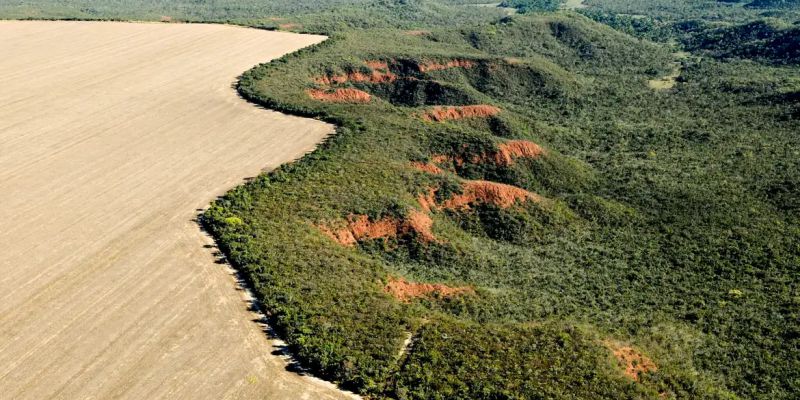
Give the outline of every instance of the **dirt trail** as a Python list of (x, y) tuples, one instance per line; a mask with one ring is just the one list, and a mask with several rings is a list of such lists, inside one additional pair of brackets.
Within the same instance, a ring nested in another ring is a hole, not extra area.
[(688, 58), (690, 54), (683, 51), (678, 51), (672, 54), (675, 59), (671, 64), (671, 71), (666, 75), (660, 78), (651, 80), (648, 81), (648, 87), (657, 91), (669, 90), (675, 87), (678, 79), (681, 75), (683, 66), (682, 61)]
[(325, 382), (285, 371), (286, 361), (270, 353), (277, 350), (258, 325), (229, 269), (214, 262), (210, 242), (192, 220), (213, 198), (248, 177), (303, 155), (333, 130), (330, 125), (260, 109), (239, 99), (231, 86), (237, 75), (256, 64), (321, 41), (322, 37), (212, 25), (57, 22), (0, 22), (0, 283), (0, 399), (90, 398), (173, 399), (312, 399), (349, 397)]

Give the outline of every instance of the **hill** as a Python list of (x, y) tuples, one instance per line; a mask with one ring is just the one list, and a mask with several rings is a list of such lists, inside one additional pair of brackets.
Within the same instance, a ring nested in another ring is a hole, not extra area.
[(663, 92), (648, 89), (646, 82), (667, 72), (672, 56), (666, 47), (642, 42), (576, 15), (513, 17), (471, 28), (406, 32), (388, 29), (344, 33), (317, 48), (250, 71), (241, 80), (240, 91), (249, 99), (286, 112), (325, 118), (341, 126), (338, 135), (308, 158), (262, 177), (218, 201), (205, 218), (231, 260), (249, 276), (279, 329), (310, 368), (353, 389), (395, 398), (616, 398), (665, 396), (679, 398), (792, 398), (798, 361), (792, 350), (797, 339), (796, 294), (784, 285), (796, 271), (797, 248), (796, 165), (781, 149), (797, 149), (795, 111), (784, 102), (766, 99), (798, 73), (763, 65), (686, 59), (676, 89)]
[[(509, 15), (497, 7), (473, 7), (466, 1), (399, 0), (364, 3), (352, 0), (308, 6), (277, 3), (254, 6), (195, 9), (156, 8), (146, 18), (175, 14), (177, 19), (227, 21), (274, 29), (330, 33), (327, 42), (246, 72), (237, 86), (242, 96), (265, 107), (336, 123), (339, 131), (315, 152), (228, 193), (212, 205), (202, 219), (226, 256), (245, 275), (278, 331), (306, 369), (369, 396), (404, 399), (517, 398), (736, 398), (789, 399), (797, 397), (800, 366), (800, 293), (795, 282), (800, 262), (798, 130), (800, 75), (794, 61), (791, 11), (752, 9), (743, 2), (590, 0), (582, 14), (518, 7), (551, 2), (506, 2), (531, 15)], [(97, 18), (119, 18), (140, 11), (107, 8)], [(16, 7), (11, 15), (41, 15)], [(76, 15), (72, 7), (47, 16)]]

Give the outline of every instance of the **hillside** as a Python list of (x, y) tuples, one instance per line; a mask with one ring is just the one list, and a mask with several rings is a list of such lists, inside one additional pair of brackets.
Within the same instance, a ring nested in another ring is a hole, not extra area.
[(776, 64), (787, 64), (796, 65), (800, 63), (800, 27), (782, 24), (776, 21), (764, 20), (760, 20), (738, 25), (709, 28), (699, 31), (695, 34), (687, 36), (684, 42), (686, 49), (697, 52), (702, 52), (712, 57), (728, 59), (733, 58), (751, 59)]
[(519, 15), (497, 7), (474, 7), (461, 0), (338, 1), (253, 3), (231, 0), (206, 8), (180, 2), (142, 3), (147, 12), (113, 8), (110, 0), (90, 16), (73, 1), (63, 10), (23, 0), (27, 6), (0, 7), (0, 14), (31, 17), (126, 18), (225, 21), (267, 28), (330, 34), (329, 41), (245, 72), (237, 86), (241, 95), (252, 102), (290, 114), (321, 119), (338, 125), (337, 134), (305, 158), (256, 178), (214, 202), (201, 219), (226, 257), (245, 276), (276, 329), (305, 369), (370, 397), (405, 399), (663, 399), (794, 399), (800, 392), (800, 289), (796, 283), (800, 261), (800, 72), (797, 68), (795, 10), (747, 7), (748, 2), (640, 0), (588, 0), (586, 11), (555, 11), (552, 1), (506, 1)]
[(796, 389), (797, 292), (785, 285), (797, 271), (797, 163), (788, 155), (798, 147), (796, 112), (787, 102), (765, 100), (775, 92), (797, 91), (797, 71), (750, 64), (686, 59), (677, 88), (663, 93), (647, 88), (646, 81), (665, 73), (672, 57), (666, 48), (636, 40), (578, 16), (565, 14), (507, 18), (495, 24), (425, 33), (382, 30), (345, 33), (319, 47), (246, 73), (239, 89), (249, 99), (294, 114), (325, 117), (341, 126), (339, 133), (314, 154), (234, 191), (210, 208), (205, 220), (232, 261), (248, 275), (279, 328), (308, 367), (348, 387), (396, 398), (616, 398), (665, 396), (679, 398), (791, 398)]

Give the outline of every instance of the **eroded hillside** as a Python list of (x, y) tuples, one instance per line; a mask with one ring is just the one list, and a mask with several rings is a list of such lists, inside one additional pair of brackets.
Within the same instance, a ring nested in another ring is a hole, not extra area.
[[(400, 398), (507, 398), (752, 397), (765, 390), (785, 398), (792, 392), (795, 324), (789, 322), (798, 305), (782, 283), (791, 276), (797, 252), (796, 210), (776, 205), (772, 190), (785, 178), (771, 167), (784, 157), (778, 149), (797, 149), (796, 122), (781, 105), (753, 104), (743, 92), (724, 89), (732, 85), (781, 85), (770, 65), (728, 64), (693, 58), (685, 59), (674, 89), (653, 91), (647, 81), (672, 73), (672, 49), (633, 38), (576, 15), (512, 17), (476, 28), (421, 31), (374, 30), (348, 33), (307, 52), (250, 71), (242, 79), (239, 90), (250, 100), (295, 114), (322, 117), (339, 125), (339, 133), (311, 156), (231, 192), (206, 214), (206, 221), (233, 262), (249, 276), (277, 326), (306, 365), (326, 377), (363, 392)], [(739, 81), (741, 67), (751, 69), (749, 82)], [(747, 352), (748, 362), (731, 362)]]

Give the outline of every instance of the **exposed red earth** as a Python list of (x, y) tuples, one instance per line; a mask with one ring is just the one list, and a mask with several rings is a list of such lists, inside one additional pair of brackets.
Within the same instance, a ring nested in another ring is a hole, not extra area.
[(544, 198), (536, 194), (515, 186), (488, 181), (464, 181), (462, 188), (462, 193), (453, 196), (441, 203), (436, 203), (436, 189), (430, 188), (425, 192), (418, 195), (417, 199), (422, 209), (427, 211), (444, 210), (465, 210), (476, 204), (491, 204), (503, 208), (508, 208), (529, 201), (540, 203), (545, 202)]
[(469, 60), (461, 60), (457, 59), (444, 62), (428, 62), (419, 64), (418, 67), (420, 72), (426, 72), (444, 70), (454, 68), (472, 68), (477, 64), (473, 61)]
[(345, 103), (368, 103), (372, 99), (370, 94), (360, 90), (351, 88), (338, 88), (336, 89), (331, 89), (327, 90), (319, 89), (309, 89), (307, 92), (310, 97), (316, 100), (328, 102)]
[(390, 72), (383, 72), (374, 70), (370, 73), (356, 72), (352, 72), (344, 74), (337, 74), (318, 77), (314, 79), (315, 83), (322, 85), (331, 85), (342, 84), (350, 82), (365, 83), (386, 83), (391, 82), (397, 79), (396, 75)]
[(423, 113), (420, 117), (424, 120), (432, 122), (441, 122), (451, 120), (458, 120), (468, 118), (482, 118), (494, 116), (500, 113), (500, 109), (497, 107), (489, 105), (470, 105), (468, 106), (437, 106), (430, 109)]
[(438, 297), (442, 298), (451, 297), (468, 294), (475, 294), (475, 290), (470, 287), (452, 287), (442, 284), (418, 283), (406, 281), (402, 278), (390, 277), (389, 281), (384, 288), (385, 292), (391, 295), (396, 299), (402, 302), (410, 302), (415, 299), (422, 298), (431, 298)]
[(515, 159), (522, 158), (534, 159), (546, 154), (546, 152), (542, 147), (535, 143), (523, 140), (514, 140), (499, 144), (498, 151), (494, 156), (494, 162), (499, 165), (509, 166), (513, 164)]
[(427, 214), (416, 211), (412, 211), (402, 219), (386, 217), (376, 220), (370, 220), (369, 216), (353, 214), (347, 217), (346, 221), (335, 221), (316, 225), (322, 233), (343, 246), (352, 246), (363, 240), (392, 238), (409, 233), (415, 233), (424, 241), (434, 241), (435, 238), (431, 231), (433, 222)]
[(487, 181), (466, 181), (462, 189), (463, 193), (452, 197), (441, 204), (441, 207), (448, 209), (466, 209), (473, 205), (482, 203), (495, 205), (501, 208), (509, 208), (513, 205), (527, 201), (542, 202), (541, 196), (515, 186)]
[(631, 379), (639, 382), (641, 373), (654, 372), (658, 370), (657, 365), (649, 358), (633, 347), (609, 341), (606, 341), (605, 344), (612, 352), (624, 374)]

